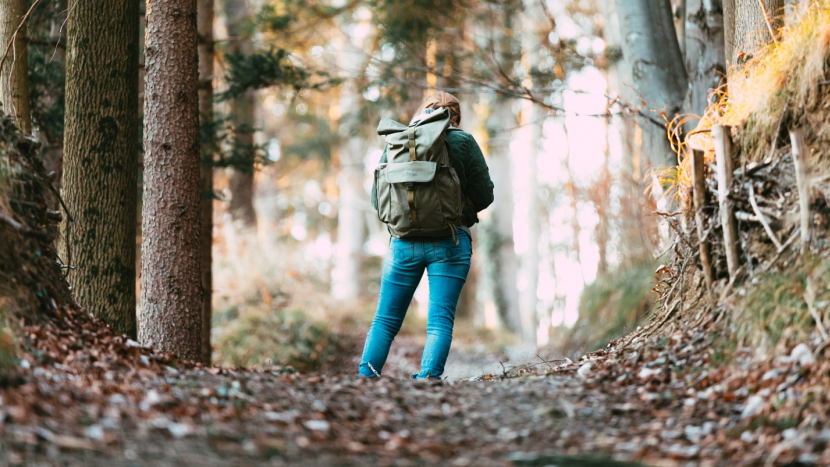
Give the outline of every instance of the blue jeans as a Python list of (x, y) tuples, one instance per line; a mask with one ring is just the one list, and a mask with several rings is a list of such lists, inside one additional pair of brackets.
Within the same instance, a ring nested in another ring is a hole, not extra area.
[(441, 378), (450, 348), (456, 307), (470, 268), (472, 251), (471, 238), (467, 232), (460, 229), (457, 233), (458, 245), (452, 238), (442, 239), (401, 239), (393, 238), (383, 267), (382, 280), (377, 311), (367, 336), (358, 374), (368, 377), (376, 376), (372, 368), (380, 374), (387, 359), (391, 343), (399, 331), (415, 291), (426, 268), (429, 282), (429, 301), (427, 323), (427, 338), (421, 362), (421, 372), (412, 378)]

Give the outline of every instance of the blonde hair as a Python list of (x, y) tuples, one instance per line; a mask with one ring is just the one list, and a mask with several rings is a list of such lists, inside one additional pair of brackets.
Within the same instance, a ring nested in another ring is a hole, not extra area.
[(416, 115), (421, 113), (428, 108), (434, 109), (443, 108), (449, 110), (451, 122), (454, 127), (459, 127), (460, 124), (461, 112), (459, 100), (454, 96), (444, 91), (438, 91), (427, 97), (421, 105)]

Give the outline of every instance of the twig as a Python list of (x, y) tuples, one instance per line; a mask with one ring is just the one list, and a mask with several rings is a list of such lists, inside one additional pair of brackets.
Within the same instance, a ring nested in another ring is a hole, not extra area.
[(67, 219), (66, 230), (66, 237), (64, 241), (66, 245), (67, 257), (66, 269), (68, 275), (68, 272), (75, 269), (72, 265), (72, 253), (71, 248), (72, 244), (71, 231), (71, 226), (74, 221), (74, 219), (64, 201), (55, 187), (50, 183), (46, 183), (46, 185), (55, 196), (66, 214)]
[(765, 21), (770, 33), (772, 38), (775, 43), (779, 43), (773, 29), (767, 10), (762, 0), (758, 0), (759, 5), (762, 11)]
[(808, 276), (806, 283), (806, 288), (803, 296), (811, 314), (816, 323), (816, 326), (821, 336), (824, 341), (830, 340), (830, 335), (825, 328), (821, 317), (816, 309), (814, 302), (815, 296), (815, 289), (811, 280)]
[(767, 234), (779, 251), (782, 247), (782, 245), (763, 214), (760, 209), (757, 203), (752, 182), (750, 182), (748, 191), (750, 203), (755, 213)]
[(62, 39), (59, 39), (54, 42), (47, 40), (29, 37), (26, 41), (28, 44), (40, 46), (53, 47), (65, 49), (66, 46)]
[(780, 257), (791, 245), (795, 239), (799, 237), (800, 229), (796, 228), (793, 232), (789, 239), (784, 243), (782, 247), (772, 259), (756, 272), (760, 274), (768, 270)]
[(367, 362), (367, 364), (376, 377), (381, 377), (381, 376), (375, 369), (370, 362)]
[(536, 355), (543, 363), (547, 364), (552, 371), (554, 371), (554, 369), (550, 364), (550, 363), (546, 361), (537, 353)]

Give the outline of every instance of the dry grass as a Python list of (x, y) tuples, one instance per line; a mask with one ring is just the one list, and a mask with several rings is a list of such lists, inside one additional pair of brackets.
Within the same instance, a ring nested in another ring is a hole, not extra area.
[(712, 91), (715, 104), (707, 108), (703, 116), (684, 116), (672, 123), (669, 128), (670, 134), (690, 118), (699, 118), (697, 126), (676, 149), (681, 162), (676, 179), (681, 191), (690, 185), (689, 154), (692, 148), (706, 151), (707, 163), (714, 159), (712, 138), (709, 132), (714, 124), (726, 125), (740, 129), (736, 134), (739, 138), (742, 162), (761, 160), (768, 156), (781, 121), (785, 127), (810, 126), (812, 143), (830, 137), (830, 128), (826, 128), (826, 117), (830, 112), (823, 100), (827, 93), (827, 62), (830, 57), (830, 0), (815, 0), (799, 21), (794, 21), (779, 32), (780, 40), (762, 47), (742, 65), (734, 66), (730, 71), (728, 87)]

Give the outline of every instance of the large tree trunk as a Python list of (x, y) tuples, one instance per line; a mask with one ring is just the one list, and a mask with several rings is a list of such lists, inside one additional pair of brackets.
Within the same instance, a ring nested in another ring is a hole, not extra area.
[(139, 324), (139, 341), (145, 345), (153, 345), (157, 350), (172, 352), (180, 357), (197, 361), (201, 358), (201, 337), (202, 290), (200, 274), (201, 259), (199, 110), (198, 105), (198, 45), (196, 0), (147, 0), (146, 48), (145, 145), (141, 296), (142, 305)]
[[(211, 363), (212, 273), (213, 190), (213, 149), (212, 131), (211, 140), (202, 145), (200, 220), (201, 218), (201, 281), (203, 293), (202, 304), (201, 360), (207, 366)], [(199, 0), (198, 6), (197, 27), (199, 35), (199, 112), (203, 128), (209, 128), (213, 118), (213, 93), (214, 53), (213, 27), (214, 15), (214, 0)]]
[[(664, 111), (667, 119), (671, 120), (681, 109), (687, 90), (687, 77), (675, 31), (669, 0), (616, 0), (617, 11), (622, 37), (622, 49), (633, 80), (634, 87), (646, 102), (647, 109), (640, 109), (647, 113), (649, 108), (657, 110), (648, 114), (653, 118), (662, 121), (661, 111)], [(643, 147), (654, 165), (674, 166), (677, 162), (665, 134), (665, 130), (657, 125), (644, 121), (644, 136)]]
[[(22, 133), (32, 134), (32, 124), (29, 101), (28, 73), (27, 28), (26, 24), (20, 25), (27, 10), (27, 0), (1, 0), (0, 5), (0, 59), (2, 63), (0, 71), (0, 100), (3, 112), (16, 117), (18, 127)], [(2, 58), (13, 37), (15, 41), (8, 50), (8, 55)]]
[(65, 241), (61, 247), (63, 258), (68, 258), (70, 248), (75, 269), (67, 276), (77, 301), (89, 311), (103, 319), (120, 332), (136, 337), (135, 261), (136, 247), (136, 210), (138, 155), (138, 75), (139, 11), (137, 2), (116, 0), (80, 1), (74, 8), (68, 24), (68, 42), (65, 126), (64, 199), (75, 221), (63, 223)]
[[(685, 113), (703, 116), (709, 103), (709, 96), (713, 89), (718, 89), (726, 72), (725, 61), (723, 15), (721, 0), (686, 0), (686, 56), (685, 60), (689, 83), (688, 93), (686, 98)], [(696, 120), (689, 123), (696, 124)]]
[[(643, 211), (640, 201), (643, 191), (640, 178), (634, 179), (635, 152), (634, 135), (637, 122), (632, 118), (623, 117), (612, 121), (620, 134), (621, 146), (621, 168), (617, 182), (620, 188), (619, 239), (617, 243), (620, 253), (619, 266), (624, 267), (650, 256), (644, 234)], [(609, 94), (621, 96), (624, 101), (636, 102), (636, 93), (629, 87), (632, 82), (631, 69), (624, 59), (609, 63), (607, 78)], [(603, 34), (609, 56), (613, 56), (621, 47), (622, 37), (614, 0), (603, 0), (598, 3), (600, 10), (605, 18)]]
[[(244, 227), (256, 227), (256, 214), (253, 202), (254, 194), (254, 160), (244, 161), (244, 166), (238, 166), (230, 169), (229, 188), (231, 194), (230, 211), (233, 219), (241, 222)], [(248, 55), (252, 52), (252, 45), (244, 26), (245, 22), (250, 20), (251, 15), (248, 0), (225, 0), (225, 13), (230, 53)], [(237, 130), (236, 137), (239, 144), (246, 148), (254, 148), (253, 130), (255, 125), (255, 113), (254, 91), (249, 89), (243, 94), (231, 100), (230, 112), (235, 126)]]
[(730, 67), (742, 64), (762, 46), (774, 40), (770, 32), (770, 26), (776, 33), (782, 24), (782, 16), (784, 12), (784, 0), (761, 0), (764, 6), (763, 10), (758, 0), (723, 0), (723, 18), (725, 42), (725, 55)]
[(366, 231), (364, 212), (368, 204), (365, 190), (363, 186), (364, 174), (364, 158), (366, 151), (365, 143), (359, 132), (359, 119), (360, 97), (358, 81), (362, 76), (362, 66), (364, 62), (358, 45), (353, 44), (350, 38), (345, 37), (337, 64), (348, 73), (341, 88), (340, 105), (342, 115), (339, 125), (339, 131), (342, 138), (339, 153), (340, 171), (337, 180), (339, 194), (338, 209), (338, 225), (332, 276), (332, 292), (335, 297), (346, 299), (355, 299), (359, 297), (361, 288), (360, 276)]

